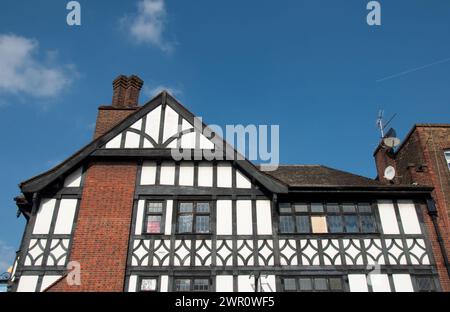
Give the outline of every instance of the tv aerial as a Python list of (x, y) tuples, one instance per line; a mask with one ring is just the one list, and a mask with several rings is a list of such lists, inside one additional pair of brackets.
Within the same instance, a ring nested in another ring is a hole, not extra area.
[(397, 147), (400, 143), (400, 139), (397, 136), (396, 131), (392, 128), (391, 127), (385, 135), (385, 130), (390, 123), (395, 118), (396, 114), (395, 114), (385, 123), (383, 118), (384, 112), (383, 110), (380, 110), (378, 116), (376, 123), (378, 128), (380, 131), (383, 146), (387, 147), (388, 148), (393, 148)]

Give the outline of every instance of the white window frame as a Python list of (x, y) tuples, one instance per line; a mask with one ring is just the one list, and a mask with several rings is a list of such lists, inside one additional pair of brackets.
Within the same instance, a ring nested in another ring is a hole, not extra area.
[(445, 152), (444, 150), (444, 156), (448, 165), (448, 169), (450, 170), (450, 150), (446, 150)]

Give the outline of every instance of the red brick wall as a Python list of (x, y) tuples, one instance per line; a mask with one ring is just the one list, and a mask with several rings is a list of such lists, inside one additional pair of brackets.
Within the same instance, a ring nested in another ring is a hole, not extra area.
[(115, 108), (111, 106), (102, 106), (99, 107), (97, 120), (96, 127), (94, 135), (94, 139), (96, 139), (104, 134), (109, 130), (140, 108), (141, 107), (129, 108)]
[(133, 162), (96, 162), (91, 164), (88, 169), (82, 196), (72, 247), (70, 261), (78, 261), (81, 265), (81, 286), (69, 286), (63, 278), (49, 289), (49, 291), (96, 291), (119, 292), (124, 290), (124, 284), (128, 244), (130, 234), (133, 200), (137, 170), (137, 164)]
[[(449, 223), (450, 209), (450, 175), (444, 155), (444, 150), (450, 149), (450, 126), (446, 125), (418, 125), (407, 138), (395, 156), (394, 160), (398, 178), (394, 182), (402, 184), (410, 184), (415, 183), (426, 186), (433, 186), (434, 190), (432, 196), (436, 203), (438, 211), (438, 223), (448, 256), (450, 259), (450, 227)], [(432, 221), (426, 210), (426, 207), (423, 207), (424, 218), (431, 241), (434, 254), (443, 290), (450, 291), (450, 282), (443, 258), (437, 239)], [(380, 155), (375, 156), (378, 173), (384, 171), (383, 162), (379, 161)]]

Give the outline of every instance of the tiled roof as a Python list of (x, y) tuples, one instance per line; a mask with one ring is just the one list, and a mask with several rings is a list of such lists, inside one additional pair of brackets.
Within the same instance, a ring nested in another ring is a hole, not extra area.
[(291, 187), (314, 186), (381, 186), (385, 185), (378, 181), (369, 178), (320, 165), (281, 165), (274, 171), (266, 171), (265, 173), (275, 178)]

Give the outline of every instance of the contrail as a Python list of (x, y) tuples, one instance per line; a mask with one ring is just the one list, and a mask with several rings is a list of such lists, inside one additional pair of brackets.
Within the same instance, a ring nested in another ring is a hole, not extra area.
[(450, 61), (450, 58), (446, 58), (446, 59), (441, 60), (428, 64), (415, 68), (404, 71), (396, 74), (392, 75), (376, 80), (376, 82), (380, 82), (394, 78), (410, 73), (424, 69), (435, 65), (444, 63)]

